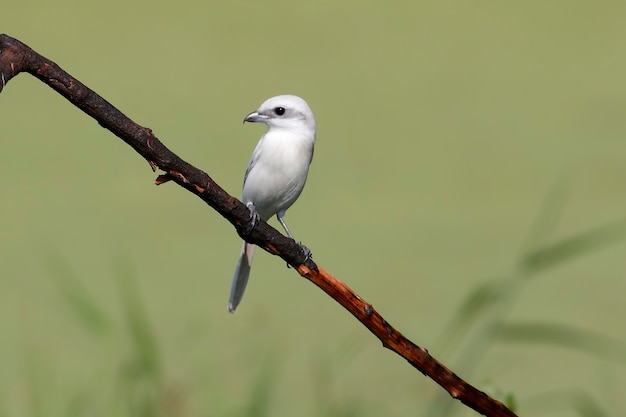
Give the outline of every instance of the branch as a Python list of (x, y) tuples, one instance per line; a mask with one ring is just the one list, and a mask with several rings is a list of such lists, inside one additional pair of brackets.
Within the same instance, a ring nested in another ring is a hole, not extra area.
[(150, 129), (138, 125), (93, 91), (64, 71), (55, 63), (42, 56), (18, 40), (2, 34), (0, 38), (0, 92), (12, 78), (22, 72), (29, 73), (48, 85), (77, 107), (121, 139), (147, 160), (154, 172), (157, 168), (165, 172), (157, 177), (156, 184), (172, 181), (196, 195), (231, 223), (242, 238), (281, 258), (294, 267), (301, 276), (312, 282), (345, 308), (380, 340), (384, 346), (404, 358), (413, 366), (440, 385), (452, 396), (476, 411), (487, 416), (516, 416), (504, 404), (488, 396), (463, 380), (430, 355), (427, 350), (414, 344), (395, 329), (368, 303), (361, 298), (345, 284), (307, 258), (300, 247), (293, 240), (285, 237), (262, 220), (251, 226), (251, 214), (241, 202), (228, 194), (205, 173), (181, 159), (160, 142)]

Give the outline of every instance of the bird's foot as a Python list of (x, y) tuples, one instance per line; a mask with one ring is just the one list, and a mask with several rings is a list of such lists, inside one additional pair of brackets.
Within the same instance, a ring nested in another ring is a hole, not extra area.
[(304, 245), (300, 242), (297, 242), (298, 246), (301, 248), (305, 255), (305, 259), (304, 259), (303, 263), (305, 263), (310, 259), (312, 258), (312, 253), (309, 248)]
[(250, 212), (250, 218), (245, 231), (244, 230), (245, 235), (250, 235), (253, 230), (261, 218), (260, 217), (260, 216), (256, 210), (253, 203), (250, 202), (246, 204), (246, 206)]
[[(296, 242), (296, 243), (304, 253), (305, 257), (304, 261), (302, 262), (303, 264), (307, 262), (310, 259), (312, 259), (312, 253), (310, 250), (310, 249), (300, 242)], [(292, 267), (288, 264), (287, 263), (287, 268), (291, 268)]]

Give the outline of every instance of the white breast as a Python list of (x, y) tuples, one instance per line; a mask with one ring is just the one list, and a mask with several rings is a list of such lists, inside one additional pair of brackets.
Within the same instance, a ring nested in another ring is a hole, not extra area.
[(300, 194), (305, 184), (313, 152), (314, 136), (276, 129), (272, 129), (261, 138), (251, 158), (252, 167), (248, 173), (243, 188), (242, 201), (246, 204), (251, 201), (260, 215), (265, 221), (278, 212), (286, 210), (293, 204)]

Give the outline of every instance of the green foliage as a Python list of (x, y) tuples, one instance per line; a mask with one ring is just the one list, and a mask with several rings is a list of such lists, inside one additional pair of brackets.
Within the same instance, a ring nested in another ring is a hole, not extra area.
[[(50, 252), (45, 255), (47, 267), (70, 313), (92, 336), (97, 337), (100, 342), (113, 345), (122, 343), (128, 346), (128, 353), (120, 360), (115, 397), (121, 399), (129, 415), (144, 417), (175, 416), (166, 409), (162, 396), (165, 388), (162, 377), (162, 361), (154, 332), (142, 303), (134, 274), (127, 259), (120, 258), (115, 264), (118, 268), (116, 279), (127, 332), (122, 332), (112, 324), (112, 320), (102, 307), (98, 305), (97, 298), (81, 285), (80, 279), (71, 269), (67, 261), (62, 259), (60, 255)], [(82, 415), (92, 408), (90, 394), (85, 393), (70, 401), (64, 415)], [(43, 401), (37, 400), (32, 402), (34, 415), (46, 415), (38, 410), (38, 405)], [(32, 377), (35, 395), (42, 389), (38, 384), (39, 378)], [(26, 362), (34, 366), (38, 361), (30, 359)]]
[[(564, 201), (563, 194), (552, 192), (528, 236), (526, 247), (509, 275), (482, 283), (473, 288), (459, 306), (442, 334), (441, 351), (457, 349), (461, 359), (457, 369), (461, 369), (466, 378), (471, 379), (472, 372), (492, 346), (504, 343), (517, 345), (536, 344), (577, 350), (606, 360), (622, 362), (626, 361), (626, 344), (622, 340), (569, 325), (547, 322), (511, 322), (506, 316), (516, 298), (523, 293), (520, 288), (546, 269), (581, 257), (626, 238), (626, 230), (624, 220), (591, 229), (550, 244), (548, 230), (554, 230)], [(117, 283), (127, 332), (119, 334), (108, 314), (97, 303), (97, 299), (80, 284), (80, 280), (65, 261), (57, 254), (50, 253), (45, 256), (47, 268), (70, 312), (91, 334), (114, 343), (124, 334), (130, 350), (122, 361), (119, 376), (119, 385), (116, 393), (124, 402), (129, 415), (148, 417), (175, 416), (184, 408), (168, 409), (163, 398), (165, 387), (163, 360), (154, 331), (142, 302), (130, 261), (121, 256), (115, 263)], [(347, 403), (338, 399), (332, 388), (337, 371), (354, 353), (354, 346), (344, 346), (343, 354), (334, 358), (326, 355), (314, 360), (313, 385), (316, 393), (315, 398), (319, 415), (345, 417), (367, 414), (366, 409), (356, 405), (357, 401)], [(276, 400), (281, 365), (274, 355), (270, 355), (260, 361), (261, 367), (249, 391), (239, 389), (243, 407), (234, 414), (261, 417), (272, 415), (272, 401)], [(541, 407), (542, 401), (536, 401), (534, 406), (542, 410), (553, 408), (572, 408), (581, 416), (605, 416), (607, 412), (586, 393), (561, 392), (548, 397), (559, 399)], [(500, 399), (510, 408), (517, 412), (519, 402), (514, 392), (502, 388), (493, 381), (480, 387), (489, 394)], [(452, 402), (442, 394), (432, 402), (428, 416), (449, 415)], [(85, 397), (77, 397), (68, 407), (68, 415), (79, 415), (89, 408)], [(32, 415), (43, 415), (39, 409), (43, 401), (34, 400)], [(464, 339), (468, 339), (462, 349), (458, 349)]]
[(120, 296), (130, 338), (130, 355), (123, 364), (120, 377), (120, 394), (127, 402), (130, 415), (142, 417), (154, 417), (165, 416), (160, 399), (163, 387), (162, 376), (162, 361), (153, 331), (141, 301), (134, 274), (130, 269), (130, 263), (125, 260), (116, 263), (120, 268), (116, 276), (120, 292)]
[(575, 349), (611, 361), (626, 362), (626, 342), (612, 337), (563, 324), (557, 324), (542, 322), (540, 323), (505, 323), (499, 329), (498, 337), (501, 341), (509, 343), (523, 343), (552, 345), (558, 347)]
[(586, 392), (581, 390), (556, 390), (544, 393), (534, 397), (530, 403), (529, 409), (539, 409), (543, 412), (554, 412), (558, 410), (570, 410), (574, 411), (576, 415), (583, 417), (607, 417), (611, 415), (604, 410), (602, 405), (598, 403), (595, 399)]
[[(460, 353), (459, 366), (452, 369), (462, 370), (466, 379), (470, 377), (491, 346), (503, 342), (520, 344), (527, 343), (550, 345), (578, 350), (604, 359), (622, 362), (626, 360), (626, 345), (624, 341), (564, 324), (557, 324), (544, 321), (537, 323), (511, 323), (505, 319), (517, 298), (523, 293), (522, 288), (531, 277), (535, 277), (547, 268), (578, 259), (595, 251), (626, 239), (626, 219), (612, 222), (561, 240), (554, 243), (549, 243), (551, 232), (556, 229), (566, 198), (565, 188), (560, 184), (549, 195), (532, 228), (529, 232), (525, 248), (509, 274), (498, 279), (481, 284), (471, 291), (456, 311), (444, 332), (441, 344), (446, 347), (457, 346), (462, 336), (469, 335), (469, 340)], [(586, 396), (574, 402), (574, 406), (581, 415), (605, 415), (595, 403)], [(428, 415), (435, 416), (449, 415), (451, 404), (442, 394), (432, 405)], [(496, 389), (496, 397), (507, 403), (515, 404), (513, 393), (504, 394)]]
[(71, 315), (78, 320), (82, 327), (97, 337), (104, 337), (108, 336), (111, 330), (111, 321), (104, 309), (98, 304), (97, 297), (93, 296), (83, 285), (80, 278), (72, 269), (68, 261), (62, 258), (61, 255), (50, 249), (43, 254), (44, 266), (54, 281), (63, 298), (68, 309), (70, 309)]
[(276, 382), (279, 375), (280, 364), (271, 356), (264, 359), (262, 363), (261, 370), (258, 374), (252, 387), (246, 398), (242, 398), (242, 402), (247, 405), (242, 415), (253, 417), (264, 417), (272, 415), (271, 406), (272, 395), (276, 389)]

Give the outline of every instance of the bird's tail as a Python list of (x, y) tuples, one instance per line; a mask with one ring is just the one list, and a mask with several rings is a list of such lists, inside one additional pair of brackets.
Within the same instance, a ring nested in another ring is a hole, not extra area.
[(233, 314), (244, 294), (249, 277), (254, 252), (256, 245), (250, 244), (244, 241), (242, 247), (240, 257), (233, 277), (228, 305), (228, 311)]

